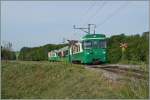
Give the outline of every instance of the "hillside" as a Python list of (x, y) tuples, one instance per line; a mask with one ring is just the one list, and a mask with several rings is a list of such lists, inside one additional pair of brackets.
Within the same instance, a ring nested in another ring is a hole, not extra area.
[(107, 79), (100, 73), (86, 69), (85, 69), (83, 65), (78, 65), (60, 62), (53, 62), (41, 61), (37, 62), (29, 61), (10, 61), (8, 62), (2, 61), (2, 87), (1, 85), (2, 91), (2, 98), (7, 98), (7, 99), (11, 98), (20, 99), (18, 98), (27, 99), (31, 98), (34, 99), (42, 99), (53, 98), (51, 99), (58, 98), (56, 99), (79, 98), (85, 99), (94, 98), (103, 98), (107, 99), (118, 98), (148, 98), (148, 80), (142, 81), (144, 80), (129, 80), (125, 78), (119, 81), (115, 82), (111, 81)]

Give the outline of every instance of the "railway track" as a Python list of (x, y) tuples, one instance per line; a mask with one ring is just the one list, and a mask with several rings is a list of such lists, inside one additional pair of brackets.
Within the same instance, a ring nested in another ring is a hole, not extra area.
[(138, 66), (124, 65), (112, 64), (114, 65), (108, 64), (106, 65), (95, 65), (87, 66), (87, 68), (93, 69), (97, 70), (97, 69), (103, 72), (104, 76), (106, 76), (106, 77), (111, 79), (114, 80), (121, 78), (125, 76), (130, 78), (145, 79), (146, 79), (146, 75), (144, 75), (149, 73), (141, 70), (140, 69)]

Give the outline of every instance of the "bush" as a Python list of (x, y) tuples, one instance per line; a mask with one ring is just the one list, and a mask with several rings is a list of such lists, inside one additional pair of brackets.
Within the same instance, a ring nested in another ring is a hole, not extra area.
[(109, 62), (112, 63), (116, 63), (120, 61), (121, 59), (122, 54), (121, 52), (120, 43), (124, 43), (124, 42), (128, 44), (128, 48), (127, 48), (124, 56), (125, 56), (124, 60), (127, 61), (141, 62), (145, 62), (148, 63), (149, 57), (148, 58), (149, 52), (149, 32), (144, 32), (141, 36), (137, 34), (138, 35), (135, 35), (127, 36), (123, 34), (119, 35), (111, 36), (113, 37), (108, 38), (108, 53), (107, 57)]

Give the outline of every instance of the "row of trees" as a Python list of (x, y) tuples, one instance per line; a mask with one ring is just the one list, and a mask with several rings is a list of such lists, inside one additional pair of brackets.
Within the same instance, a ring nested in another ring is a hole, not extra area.
[(21, 60), (31, 60), (36, 61), (47, 60), (48, 58), (48, 51), (49, 51), (61, 48), (67, 45), (68, 44), (61, 44), (57, 45), (53, 44), (48, 44), (40, 47), (36, 47), (32, 48), (24, 47), (20, 50), (20, 53), (18, 58)]
[(126, 49), (125, 56), (124, 60), (129, 61), (133, 61), (138, 62), (140, 61), (148, 63), (149, 57), (149, 32), (145, 32), (140, 36), (139, 34), (135, 35), (127, 36), (123, 34), (119, 35), (112, 36), (109, 38), (108, 39), (108, 55), (107, 53), (108, 62), (112, 63), (116, 63), (120, 61), (121, 60), (122, 52), (120, 47), (120, 43), (126, 43), (128, 44), (128, 48)]
[[(128, 36), (123, 34), (111, 36), (111, 37), (107, 39), (107, 43), (108, 47), (107, 49), (108, 53), (107, 54), (107, 58), (109, 63), (116, 63), (120, 61), (122, 56), (122, 52), (120, 47), (120, 43), (126, 43), (128, 44), (128, 48), (126, 49), (125, 56), (124, 60), (128, 61), (132, 61), (139, 62), (139, 61), (146, 62), (148, 63), (149, 57), (149, 32), (145, 32), (141, 35), (132, 35)], [(47, 54), (48, 52), (49, 51), (61, 48), (67, 45), (68, 44), (57, 44), (59, 45), (53, 44), (48, 44), (46, 45), (32, 48), (24, 47), (20, 50), (19, 55), (17, 58), (20, 60), (39, 61), (43, 60), (47, 60), (48, 58)], [(12, 60), (16, 59), (16, 54), (18, 55), (18, 53), (13, 52), (10, 48), (12, 48), (8, 46), (12, 46), (11, 44), (7, 44), (7, 46), (1, 46), (1, 58), (3, 59), (7, 59)]]

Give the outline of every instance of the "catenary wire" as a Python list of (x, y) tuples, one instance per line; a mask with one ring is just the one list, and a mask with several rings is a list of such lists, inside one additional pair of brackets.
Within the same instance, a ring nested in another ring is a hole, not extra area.
[(97, 10), (96, 9), (95, 13), (92, 14), (87, 20), (87, 22), (82, 25), (84, 25), (90, 22), (90, 20), (94, 19), (94, 18), (102, 9), (107, 3), (107, 1), (104, 1), (101, 6), (99, 6)]
[(114, 16), (126, 7), (129, 3), (127, 0), (126, 2), (113, 12), (114, 13), (108, 14), (110, 15), (105, 18), (107, 19), (104, 19), (101, 23), (97, 24), (97, 28), (101, 26), (105, 23), (111, 18)]
[(85, 16), (89, 14), (90, 10), (96, 5), (96, 1), (94, 1), (87, 9), (85, 12), (86, 13), (83, 13), (81, 18), (79, 20), (80, 22), (84, 20)]

